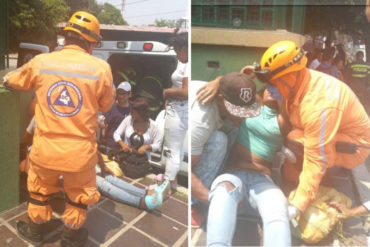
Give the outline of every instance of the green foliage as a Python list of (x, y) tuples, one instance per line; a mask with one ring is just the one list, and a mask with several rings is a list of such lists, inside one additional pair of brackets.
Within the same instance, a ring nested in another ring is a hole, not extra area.
[(52, 47), (56, 45), (57, 28), (56, 27), (57, 23), (67, 21), (69, 8), (66, 4), (64, 0), (35, 0), (31, 1), (23, 0), (14, 0), (9, 2), (9, 19), (10, 49), (11, 52), (17, 52), (20, 42), (27, 42), (47, 45)]
[(171, 28), (178, 27), (180, 26), (182, 21), (181, 20), (181, 19), (176, 20), (172, 20), (160, 19), (161, 20), (156, 19), (154, 22), (154, 25), (158, 27), (167, 27)]
[(98, 18), (101, 24), (108, 24), (129, 25), (123, 18), (119, 9), (115, 8), (113, 5), (106, 3), (103, 5), (98, 4), (95, 0), (18, 0), (9, 1), (9, 23), (10, 45), (10, 52), (17, 52), (20, 42), (26, 42), (47, 45), (52, 48), (56, 45), (56, 40), (58, 31), (57, 24), (61, 22), (67, 22), (70, 16), (76, 11), (83, 10), (90, 12)]
[(87, 0), (65, 0), (66, 4), (70, 7), (70, 12), (69, 10), (68, 16), (71, 16), (74, 12), (82, 10), (88, 10), (86, 9), (90, 6), (90, 2), (94, 2), (97, 5), (95, 1)]
[(306, 6), (305, 33), (310, 33), (314, 34), (323, 33), (329, 33), (335, 30), (340, 30), (353, 36), (361, 36), (369, 27), (368, 23), (365, 16), (365, 0), (361, 0), (361, 4), (358, 3), (359, 1), (354, 2), (354, 0), (344, 0), (343, 5), (316, 5)]
[(108, 3), (105, 3), (102, 9), (102, 10), (97, 16), (101, 24), (111, 24), (124, 25), (128, 25), (128, 24), (123, 18), (121, 13), (119, 9)]

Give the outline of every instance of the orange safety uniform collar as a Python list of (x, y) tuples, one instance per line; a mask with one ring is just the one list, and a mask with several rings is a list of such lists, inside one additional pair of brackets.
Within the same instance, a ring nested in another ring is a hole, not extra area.
[(64, 46), (60, 49), (57, 51), (67, 50), (65, 49), (70, 49), (83, 52), (86, 53), (88, 53), (86, 50), (77, 45), (71, 44), (70, 45), (66, 45)]

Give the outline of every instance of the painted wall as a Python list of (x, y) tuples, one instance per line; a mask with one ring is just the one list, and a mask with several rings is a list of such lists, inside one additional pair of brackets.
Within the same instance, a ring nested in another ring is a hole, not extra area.
[(0, 89), (0, 142), (0, 198), (2, 198), (0, 205), (0, 212), (15, 206), (19, 204), (19, 145), (20, 131), (19, 127), (20, 117), (19, 111), (20, 107), (20, 92), (11, 92), (6, 90)]
[(0, 46), (0, 70), (5, 69), (5, 60), (7, 33), (7, 0), (3, 1), (0, 1)]
[[(235, 71), (240, 71), (240, 69), (247, 65), (253, 65), (253, 62), (259, 62), (264, 51), (270, 46), (276, 42), (283, 40), (290, 40), (294, 42), (299, 46), (304, 45), (305, 39), (302, 35), (281, 30), (273, 31), (261, 30), (238, 29), (207, 27), (192, 27), (192, 35), (191, 66), (192, 70), (191, 75), (193, 80), (202, 80), (209, 81), (220, 75)], [(257, 82), (257, 88), (263, 87), (261, 83)]]
[(4, 198), (0, 204), (0, 212), (7, 210), (19, 204), (19, 146), (23, 139), (24, 133), (30, 119), (28, 114), (29, 104), (32, 98), (32, 92), (11, 91), (0, 89), (0, 158), (0, 198)]
[[(259, 61), (259, 60), (265, 49), (265, 48), (248, 47), (232, 46), (218, 45), (214, 45), (192, 44), (192, 51), (191, 58), (192, 56), (191, 66), (192, 80), (201, 80), (208, 81), (213, 79), (218, 76), (223, 75), (230, 72), (238, 71), (246, 65), (252, 65), (254, 61)], [(219, 62), (219, 68), (210, 68), (209, 65), (214, 65)], [(258, 82), (257, 86), (259, 89), (262, 85)]]

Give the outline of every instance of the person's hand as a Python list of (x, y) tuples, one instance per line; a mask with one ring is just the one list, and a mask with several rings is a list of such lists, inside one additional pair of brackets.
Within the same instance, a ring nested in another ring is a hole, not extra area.
[(288, 214), (289, 220), (295, 219), (296, 218), (300, 215), (300, 211), (295, 207), (291, 205), (289, 205), (288, 208)]
[(132, 147), (128, 146), (127, 144), (122, 142), (121, 144), (120, 142), (121, 149), (125, 152), (131, 153), (135, 151)]
[(209, 82), (205, 85), (200, 88), (197, 92), (197, 101), (203, 105), (207, 105), (211, 103), (218, 93), (219, 85), (219, 84), (221, 77), (219, 77), (214, 80)]
[(100, 168), (100, 173), (103, 178), (105, 177), (106, 173), (106, 166), (104, 162), (105, 161), (98, 160), (98, 165)]
[(105, 172), (111, 174), (113, 176), (115, 176), (114, 172), (107, 166), (105, 166)]
[(253, 79), (255, 78), (254, 67), (255, 66), (248, 65), (244, 67), (243, 67), (240, 72), (250, 76), (252, 80)]
[(143, 145), (138, 149), (137, 153), (139, 154), (143, 154), (147, 151), (147, 147), (144, 145)]
[(335, 208), (339, 213), (335, 216), (339, 219), (345, 219), (349, 217), (352, 213), (351, 214), (351, 209), (348, 208), (344, 205), (337, 202), (329, 202), (329, 206)]
[(166, 89), (164, 90), (163, 91), (163, 99), (166, 100), (167, 100), (168, 94), (168, 90)]

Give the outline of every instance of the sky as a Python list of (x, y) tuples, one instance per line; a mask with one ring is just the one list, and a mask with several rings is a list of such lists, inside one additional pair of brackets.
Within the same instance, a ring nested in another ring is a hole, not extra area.
[[(189, 0), (125, 0), (125, 9), (123, 13), (123, 17), (130, 25), (135, 26), (141, 26), (145, 25), (154, 24), (155, 19), (179, 19), (183, 17), (188, 17), (189, 11)], [(122, 0), (96, 0), (100, 4), (107, 2), (115, 6), (116, 8), (121, 9)]]

